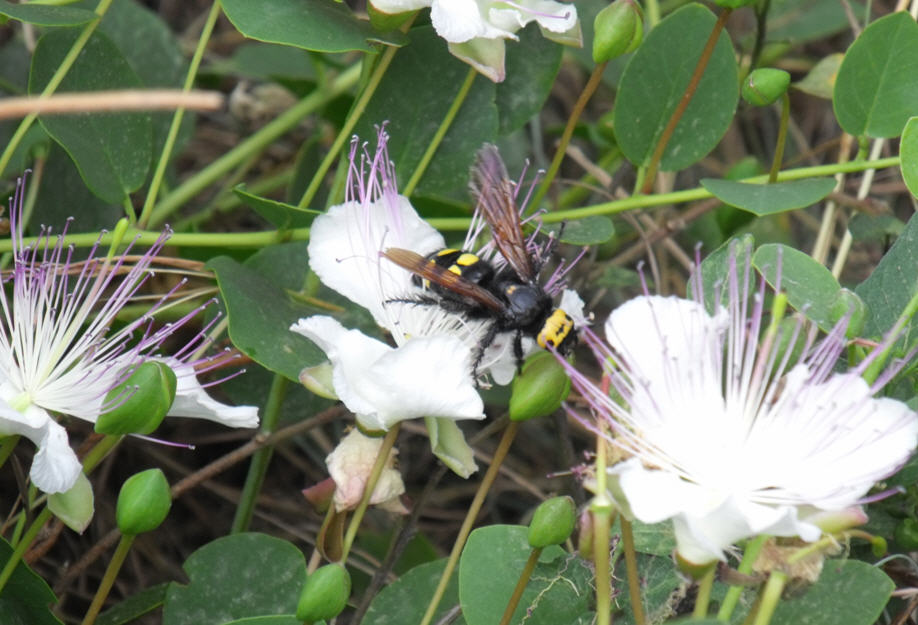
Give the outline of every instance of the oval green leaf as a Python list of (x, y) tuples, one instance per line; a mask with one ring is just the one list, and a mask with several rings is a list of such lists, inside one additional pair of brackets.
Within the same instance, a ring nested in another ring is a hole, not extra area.
[(92, 10), (63, 6), (53, 6), (37, 4), (14, 4), (5, 0), (0, 0), (0, 14), (11, 19), (40, 26), (76, 26), (85, 24), (98, 17)]
[(374, 30), (369, 23), (358, 19), (345, 4), (326, 0), (300, 0), (294, 3), (287, 0), (225, 0), (221, 3), (225, 14), (240, 33), (250, 38), (266, 42), (283, 44), (320, 52), (374, 51), (369, 42), (380, 42), (392, 45), (403, 45), (406, 40), (399, 31), (383, 34)]
[(261, 197), (246, 191), (245, 184), (242, 183), (233, 188), (233, 193), (262, 217), (278, 228), (285, 229), (309, 226), (313, 219), (321, 212), (311, 209), (301, 208), (279, 201)]
[[(786, 294), (790, 305), (826, 332), (834, 326), (832, 308), (841, 287), (830, 271), (825, 267), (806, 254), (783, 244), (766, 244), (758, 248), (752, 259), (753, 265), (765, 278), (772, 287), (779, 286), (781, 292)], [(777, 284), (778, 271), (780, 267), (780, 284)]]
[(844, 559), (827, 561), (819, 579), (801, 595), (779, 602), (771, 621), (772, 625), (836, 625), (841, 622), (847, 625), (870, 625), (876, 621), (896, 586), (889, 577), (879, 568), (858, 560)]
[[(771, 0), (768, 9), (767, 38), (768, 42), (786, 42), (798, 44), (826, 37), (836, 33), (850, 30), (850, 23), (844, 6), (836, 0)], [(863, 15), (864, 5), (856, 0), (851, 0), (851, 9), (857, 15)]]
[(908, 118), (918, 114), (918, 23), (906, 12), (899, 12), (881, 18), (870, 24), (849, 48), (839, 70), (833, 98), (833, 106), (837, 119), (844, 130), (855, 136), (866, 135), (873, 137), (894, 137), (900, 135)]
[(300, 591), (306, 580), (305, 560), (301, 551), (288, 541), (257, 533), (241, 533), (218, 539), (198, 549), (185, 562), (183, 567), (190, 581), (188, 585), (170, 583), (164, 603), (162, 625), (219, 625), (242, 618), (295, 613)]
[[(57, 599), (48, 584), (20, 559), (0, 596), (0, 613), (4, 618), (3, 622), (19, 625), (63, 625), (52, 613), (49, 607), (57, 603)], [(0, 538), (0, 565), (6, 565), (13, 553), (13, 549), (5, 539)]]
[[(706, 309), (714, 315), (719, 307), (726, 307), (729, 296), (728, 280), (737, 265), (743, 265), (752, 255), (755, 244), (754, 236), (749, 233), (727, 240), (713, 251), (707, 254), (700, 266), (701, 276), (702, 299)], [(694, 299), (700, 295), (696, 293), (695, 280), (690, 280), (688, 284), (688, 292)], [(747, 288), (751, 290), (754, 286), (754, 280), (751, 275)]]
[[(891, 329), (906, 306), (918, 290), (918, 215), (913, 215), (906, 225), (905, 229), (868, 278), (855, 288), (855, 293), (867, 304), (869, 312), (863, 334), (867, 337), (877, 338)], [(902, 339), (905, 345), (911, 344), (918, 327), (918, 317), (913, 317), (903, 333)]]
[[(95, 113), (67, 115), (42, 116), (38, 119), (48, 134), (65, 149), (76, 165), (85, 183), (95, 195), (112, 204), (120, 204), (128, 195), (143, 184), (152, 158), (152, 129), (150, 116), (143, 113)], [(138, 88), (144, 86), (113, 42), (104, 34), (96, 32), (90, 39), (59, 87), (58, 92), (80, 92), (113, 89)], [(29, 82), (29, 92), (34, 95), (42, 91), (79, 35), (78, 30), (52, 30), (39, 40), (33, 57)]]
[[(227, 311), (229, 336), (235, 346), (248, 356), (266, 368), (296, 381), (300, 372), (304, 367), (316, 365), (325, 360), (324, 353), (303, 337), (290, 331), (289, 327), (300, 318), (323, 312), (318, 309), (293, 300), (283, 286), (270, 276), (252, 266), (259, 261), (254, 257), (242, 265), (229, 257), (221, 256), (208, 261), (207, 267), (215, 272), (220, 293)], [(254, 256), (270, 255), (278, 271), (289, 271), (289, 275), (304, 275), (307, 266), (306, 243), (291, 243), (263, 249)]]
[[(188, 62), (176, 37), (160, 16), (136, 1), (113, 3), (106, 12), (99, 27), (115, 44), (146, 87), (181, 88), (188, 70)], [(162, 149), (174, 116), (174, 111), (154, 111), (150, 113), (153, 131), (154, 152), (158, 153)], [(172, 155), (181, 154), (184, 146), (191, 137), (195, 116), (192, 112), (186, 111), (176, 142), (172, 149)]]
[[(399, 623), (417, 623), (421, 621), (427, 606), (433, 596), (440, 577), (445, 568), (446, 558), (418, 565), (381, 590), (372, 601), (360, 625), (391, 625)], [(459, 603), (457, 576), (453, 575), (449, 581), (432, 622), (439, 622)], [(463, 625), (467, 622), (461, 616), (452, 623)]]
[[(428, 25), (410, 30), (411, 45), (399, 50), (355, 128), (355, 133), (363, 140), (373, 141), (378, 124), (388, 119), (387, 130), (390, 136), (388, 147), (390, 159), (395, 163), (397, 178), (401, 187), (410, 179), (470, 70), (467, 65), (450, 55), (444, 43)], [(468, 198), (467, 175), (475, 154), (482, 144), (496, 139), (499, 123), (494, 84), (481, 76), (477, 76), (457, 115), (421, 179), (415, 194), (434, 196), (453, 196), (464, 201)]]
[[(617, 140), (627, 158), (636, 165), (646, 165), (689, 83), (703, 49), (717, 20), (709, 10), (698, 4), (690, 4), (674, 12), (652, 30), (630, 60), (620, 81), (614, 114), (614, 126)], [(739, 91), (737, 65), (729, 36), (724, 31), (720, 36), (698, 86), (666, 147), (661, 162), (661, 169), (671, 171), (685, 168), (708, 154), (718, 143), (730, 124), (737, 105)]]
[(903, 131), (900, 146), (900, 165), (904, 181), (909, 190), (913, 196), (918, 197), (918, 117), (913, 117), (908, 120)]
[(760, 216), (769, 215), (807, 207), (825, 198), (837, 184), (833, 178), (814, 178), (809, 179), (763, 184), (755, 184), (719, 179), (701, 179), (701, 185), (724, 203)]
[(499, 118), (499, 131), (501, 135), (506, 135), (516, 130), (541, 110), (553, 85), (561, 64), (562, 46), (544, 37), (534, 22), (517, 34), (520, 40), (507, 46), (505, 61), (506, 79), (496, 86), (496, 100)]
[(826, 99), (832, 99), (838, 72), (844, 57), (843, 53), (832, 53), (820, 60), (801, 81), (793, 83), (793, 87), (808, 94)]
[[(459, 596), (463, 615), (469, 625), (492, 625), (504, 610), (531, 551), (527, 538), (528, 529), (521, 526), (493, 525), (472, 531), (462, 553), (459, 566)], [(510, 622), (531, 625), (556, 625), (560, 623), (574, 623), (588, 613), (593, 595), (591, 588), (593, 577), (591, 564), (575, 556), (571, 556), (558, 546), (551, 546), (544, 549), (530, 581)]]

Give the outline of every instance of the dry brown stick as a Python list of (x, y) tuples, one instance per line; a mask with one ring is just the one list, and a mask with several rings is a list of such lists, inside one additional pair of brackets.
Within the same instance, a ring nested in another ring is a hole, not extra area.
[(223, 105), (224, 98), (221, 93), (210, 91), (189, 91), (161, 89), (159, 90), (123, 90), (57, 94), (46, 98), (31, 96), (4, 98), (0, 99), (0, 119), (20, 118), (33, 113), (44, 115), (55, 114), (68, 114), (93, 112), (171, 110), (180, 108), (198, 110), (219, 110)]

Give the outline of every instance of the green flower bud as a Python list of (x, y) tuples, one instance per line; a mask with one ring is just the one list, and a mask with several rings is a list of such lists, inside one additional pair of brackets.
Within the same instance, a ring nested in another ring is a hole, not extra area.
[(302, 369), (299, 374), (298, 378), (300, 382), (306, 389), (319, 396), (327, 399), (338, 400), (333, 383), (333, 366), (327, 361), (318, 365)]
[(581, 557), (588, 560), (592, 560), (594, 551), (594, 517), (589, 508), (584, 508), (581, 513), (578, 520), (578, 552)]
[(592, 53), (594, 61), (598, 63), (604, 62), (633, 51), (641, 44), (643, 33), (643, 17), (640, 7), (632, 0), (617, 0), (597, 13), (594, 23), (594, 36)]
[(741, 93), (744, 100), (755, 106), (768, 106), (786, 93), (790, 83), (790, 76), (788, 72), (782, 70), (770, 68), (761, 68), (753, 71), (749, 74), (744, 82)]
[(859, 336), (864, 328), (868, 311), (865, 302), (851, 290), (842, 288), (835, 297), (830, 308), (830, 314), (832, 322), (836, 323), (850, 313), (849, 321), (846, 329), (845, 336), (850, 339)]
[(350, 594), (351, 584), (350, 576), (346, 568), (340, 563), (333, 563), (321, 567), (308, 577), (299, 599), (296, 614), (297, 619), (309, 623), (330, 619), (338, 615), (346, 606), (347, 600)]
[(545, 501), (538, 506), (529, 525), (528, 534), (528, 542), (532, 548), (543, 548), (550, 545), (556, 545), (562, 543), (569, 538), (574, 529), (576, 518), (576, 511), (573, 499), (567, 496), (553, 498)]
[(121, 384), (111, 390), (106, 397), (105, 402), (118, 402), (123, 395), (129, 393), (129, 397), (111, 410), (99, 416), (94, 428), (97, 433), (119, 435), (132, 433), (149, 434), (157, 428), (171, 407), (175, 397), (177, 381), (175, 374), (166, 363), (151, 360), (143, 363)]
[(870, 540), (872, 554), (877, 558), (881, 558), (888, 553), (888, 544), (885, 538), (877, 535), (873, 535)]
[(116, 509), (116, 521), (120, 531), (126, 535), (136, 535), (156, 529), (165, 519), (171, 507), (171, 495), (169, 485), (162, 471), (156, 468), (138, 473), (127, 479), (122, 486), (118, 497)]
[(523, 421), (549, 414), (555, 411), (570, 392), (571, 382), (565, 370), (552, 354), (546, 351), (540, 351), (529, 357), (524, 364), (521, 372), (513, 381), (509, 409), (510, 418), (514, 421)]

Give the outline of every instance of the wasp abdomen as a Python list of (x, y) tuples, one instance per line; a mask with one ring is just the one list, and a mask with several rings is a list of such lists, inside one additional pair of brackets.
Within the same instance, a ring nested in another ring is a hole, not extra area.
[(574, 321), (563, 309), (555, 309), (546, 319), (536, 338), (538, 345), (543, 348), (553, 347), (563, 354), (568, 352), (577, 342), (577, 335), (574, 329)]

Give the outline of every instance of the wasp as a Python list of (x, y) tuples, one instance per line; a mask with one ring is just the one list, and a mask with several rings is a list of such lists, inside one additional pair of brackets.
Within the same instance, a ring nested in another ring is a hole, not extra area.
[(568, 313), (554, 306), (552, 298), (539, 282), (539, 273), (552, 249), (550, 245), (540, 255), (535, 255), (526, 244), (511, 181), (496, 146), (486, 143), (479, 151), (471, 172), (470, 191), (491, 231), (494, 244), (506, 263), (500, 268), (470, 252), (454, 249), (439, 250), (425, 257), (410, 250), (390, 248), (383, 253), (389, 260), (413, 273), (416, 284), (430, 290), (436, 297), (422, 295), (413, 299), (395, 300), (440, 306), (448, 311), (463, 314), (472, 319), (486, 319), (492, 321), (479, 343), (473, 366), (475, 377), (487, 348), (492, 344), (499, 333), (514, 332), (513, 347), (518, 369), (522, 366), (523, 353), (522, 340), (524, 336), (534, 338), (539, 346), (567, 354), (578, 341), (574, 321)]

